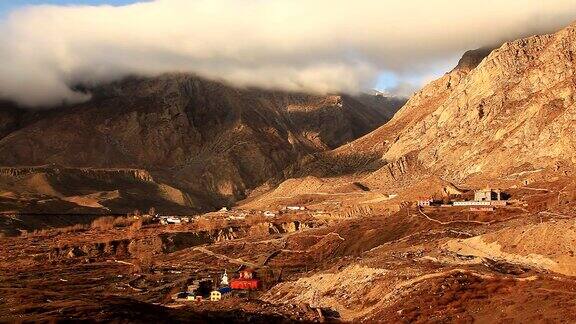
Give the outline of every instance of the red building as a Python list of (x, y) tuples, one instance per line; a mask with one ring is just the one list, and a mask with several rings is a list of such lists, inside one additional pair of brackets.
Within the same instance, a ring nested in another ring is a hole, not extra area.
[(230, 287), (234, 290), (255, 290), (259, 289), (260, 285), (260, 281), (255, 278), (253, 269), (247, 269), (239, 272), (239, 278), (232, 279), (230, 283)]

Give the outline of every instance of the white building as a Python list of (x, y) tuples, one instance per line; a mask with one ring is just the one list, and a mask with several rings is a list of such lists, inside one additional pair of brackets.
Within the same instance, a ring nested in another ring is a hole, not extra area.
[(228, 286), (229, 284), (229, 278), (228, 278), (226, 270), (225, 270), (223, 275), (222, 276), (221, 281), (221, 285), (224, 286)]
[(305, 207), (301, 206), (287, 206), (286, 209), (292, 211), (302, 211), (306, 209)]
[(218, 291), (212, 291), (210, 294), (210, 300), (213, 301), (220, 301), (222, 297), (222, 294)]
[(499, 190), (485, 189), (483, 190), (476, 190), (475, 193), (474, 200), (478, 202), (482, 202), (487, 201), (489, 202), (494, 200), (499, 201), (501, 200), (501, 191)]
[(276, 215), (276, 214), (270, 211), (265, 211), (264, 214), (264, 216), (269, 217), (275, 217)]
[(167, 216), (169, 217), (161, 217), (160, 219), (160, 223), (164, 225), (177, 224), (181, 224), (182, 222), (182, 220), (180, 218), (172, 216)]
[(490, 206), (492, 202), (488, 201), (455, 201), (457, 202), (453, 202), (453, 206)]
[(433, 199), (431, 198), (425, 198), (427, 199), (422, 199), (418, 201), (418, 206), (421, 207), (430, 207), (432, 205), (433, 201)]

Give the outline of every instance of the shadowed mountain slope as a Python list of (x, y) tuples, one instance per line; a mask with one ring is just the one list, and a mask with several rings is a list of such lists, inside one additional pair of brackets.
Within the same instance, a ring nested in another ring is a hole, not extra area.
[(379, 97), (331, 95), (327, 96), (234, 88), (218, 82), (209, 81), (186, 75), (166, 75), (155, 78), (131, 78), (92, 89), (93, 99), (81, 105), (40, 112), (25, 112), (11, 106), (0, 111), (0, 165), (16, 167), (56, 164), (61, 167), (110, 169), (121, 168), (147, 170), (159, 184), (167, 184), (189, 195), (189, 207), (195, 209), (215, 208), (243, 197), (247, 192), (280, 172), (289, 165), (310, 154), (335, 148), (365, 134), (386, 122), (405, 101)]

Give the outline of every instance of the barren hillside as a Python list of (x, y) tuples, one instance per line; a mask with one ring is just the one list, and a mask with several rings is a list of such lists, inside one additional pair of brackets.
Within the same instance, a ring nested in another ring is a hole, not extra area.
[(507, 43), (495, 50), (481, 49), (467, 52), (453, 70), (429, 84), (413, 96), (390, 122), (361, 138), (289, 170), (288, 177), (312, 175), (321, 177), (346, 175), (361, 172), (373, 172), (373, 183), (395, 182), (407, 171), (412, 176), (432, 173), (452, 181), (462, 181), (473, 175), (489, 178), (544, 169), (570, 174), (575, 162), (576, 140), (574, 129), (576, 122), (576, 71), (574, 66), (576, 46), (576, 24), (554, 34), (535, 36)]
[(356, 155), (360, 152), (371, 153), (381, 156), (382, 163), (391, 163), (407, 157), (424, 166), (430, 171), (449, 178), (460, 180), (477, 173), (494, 176), (546, 168), (555, 169), (574, 166), (576, 153), (576, 106), (575, 102), (576, 88), (576, 24), (555, 34), (536, 36), (507, 43), (489, 54), (487, 50), (469, 52), (455, 69), (427, 86), (413, 97), (390, 122), (362, 138), (335, 151), (337, 155)]
[[(292, 163), (310, 154), (332, 149), (357, 138), (383, 124), (402, 105), (404, 101), (382, 97), (355, 97), (335, 95), (322, 96), (251, 89), (240, 89), (186, 75), (167, 75), (150, 79), (133, 78), (92, 89), (93, 99), (82, 105), (37, 112), (25, 112), (7, 104), (0, 117), (0, 165), (14, 167), (56, 164), (63, 167), (80, 168), (126, 168), (147, 170), (156, 179), (190, 195), (194, 204), (190, 206), (199, 209), (220, 207), (244, 196), (247, 192), (281, 171)], [(71, 182), (68, 189), (73, 191), (75, 186)], [(81, 190), (76, 195), (89, 194)]]

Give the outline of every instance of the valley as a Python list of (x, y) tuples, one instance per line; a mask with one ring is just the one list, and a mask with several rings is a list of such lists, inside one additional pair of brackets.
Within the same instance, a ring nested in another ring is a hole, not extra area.
[[(575, 308), (576, 282), (573, 278), (574, 260), (574, 204), (558, 204), (556, 188), (574, 182), (561, 178), (552, 182), (543, 181), (508, 191), (510, 205), (491, 212), (475, 212), (463, 207), (403, 207), (396, 211), (353, 214), (321, 213), (312, 206), (305, 211), (286, 211), (273, 217), (259, 216), (262, 212), (240, 209), (206, 214), (183, 224), (163, 225), (152, 223), (122, 227), (90, 227), (68, 232), (56, 229), (32, 232), (22, 236), (1, 238), (0, 264), (3, 320), (24, 319), (70, 318), (105, 321), (121, 317), (136, 321), (151, 320), (155, 321), (224, 320), (266, 322), (278, 316), (284, 321), (352, 321), (369, 322), (392, 319), (396, 321), (502, 321), (511, 319), (520, 322), (548, 319), (563, 320), (572, 318), (572, 313), (558, 311)], [(212, 278), (217, 282), (225, 269), (233, 277), (242, 266), (254, 269), (263, 287), (248, 296), (234, 294), (219, 302), (174, 302), (170, 297), (197, 279)], [(534, 194), (536, 186), (549, 191)]]

